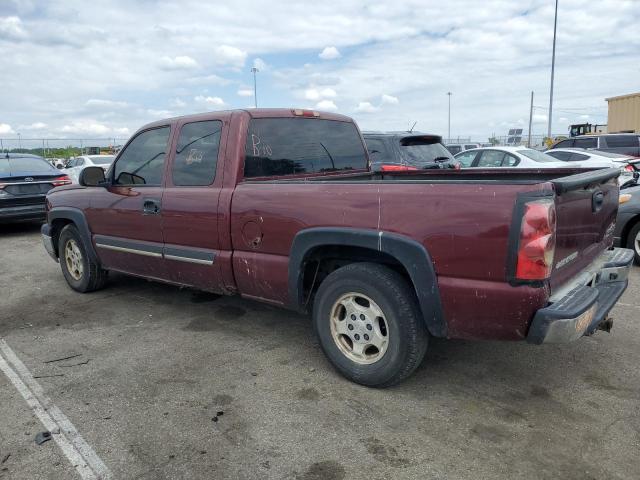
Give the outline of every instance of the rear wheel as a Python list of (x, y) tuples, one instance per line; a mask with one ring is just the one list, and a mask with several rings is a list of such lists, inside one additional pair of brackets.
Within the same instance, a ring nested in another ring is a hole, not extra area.
[(635, 251), (635, 260), (636, 264), (640, 265), (640, 222), (637, 222), (635, 226), (631, 230), (627, 238), (627, 243), (626, 247)]
[(92, 261), (88, 256), (79, 233), (75, 225), (69, 224), (62, 229), (58, 241), (58, 254), (62, 272), (65, 279), (71, 288), (80, 292), (90, 292), (102, 288), (107, 280), (108, 271), (101, 268), (97, 263)]
[(313, 318), (314, 326), (324, 352), (338, 371), (347, 378), (357, 383), (374, 387), (386, 387), (399, 382), (408, 377), (421, 363), (427, 348), (428, 335), (419, 311), (413, 290), (400, 274), (385, 266), (372, 263), (356, 263), (335, 270), (321, 284), (314, 301)]

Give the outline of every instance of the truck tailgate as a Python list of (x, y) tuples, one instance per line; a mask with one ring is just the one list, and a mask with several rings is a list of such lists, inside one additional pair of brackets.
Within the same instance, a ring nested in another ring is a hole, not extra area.
[(574, 276), (596, 259), (601, 252), (612, 245), (614, 228), (618, 207), (619, 190), (616, 179), (619, 174), (618, 168), (591, 171), (557, 179), (552, 181), (556, 196), (556, 212), (557, 218), (556, 245), (553, 270), (550, 279), (551, 294), (558, 287)]

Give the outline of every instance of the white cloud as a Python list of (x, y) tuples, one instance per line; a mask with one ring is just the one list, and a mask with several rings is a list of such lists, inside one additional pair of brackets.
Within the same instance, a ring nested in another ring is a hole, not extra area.
[(153, 109), (147, 109), (147, 113), (151, 116), (158, 119), (167, 118), (173, 116), (173, 114), (171, 111), (167, 110), (159, 109), (161, 110)]
[(316, 104), (316, 108), (327, 111), (336, 111), (338, 108), (335, 103), (331, 100), (321, 100)]
[(397, 97), (391, 95), (383, 94), (381, 97), (381, 103), (384, 104), (392, 104), (394, 105), (399, 103), (399, 101)]
[(18, 126), (18, 130), (23, 131), (21, 130), (36, 131), (43, 130), (47, 128), (47, 124), (46, 124), (42, 122), (34, 122), (34, 123), (27, 125), (22, 125)]
[(257, 68), (259, 71), (263, 71), (267, 70), (268, 67), (265, 61), (260, 58), (255, 58), (253, 62), (253, 67)]
[(17, 40), (24, 40), (27, 36), (27, 32), (24, 30), (22, 22), (20, 18), (16, 16), (9, 16), (7, 17), (0, 17), (0, 39)]
[(326, 60), (330, 60), (339, 58), (341, 55), (339, 51), (336, 47), (332, 46), (328, 47), (325, 47), (319, 55), (318, 55), (320, 59)]
[(15, 134), (15, 132), (12, 128), (11, 125), (4, 123), (0, 123), (0, 134)]
[(545, 114), (533, 114), (532, 118), (532, 122), (538, 124), (542, 124), (547, 123), (548, 119), (548, 116)]
[(199, 95), (193, 99), (198, 103), (204, 104), (210, 107), (218, 107), (226, 105), (222, 98), (215, 96), (216, 97)]
[(335, 90), (331, 88), (325, 88), (319, 92), (322, 97), (329, 98), (335, 98), (336, 96), (337, 95)]
[(243, 97), (250, 97), (254, 95), (254, 93), (253, 89), (246, 88), (242, 88), (237, 91), (237, 95)]
[(214, 50), (215, 60), (220, 64), (228, 65), (236, 67), (240, 67), (244, 66), (246, 60), (247, 54), (246, 52), (238, 48), (232, 46), (226, 45), (220, 45)]
[(372, 113), (377, 111), (381, 108), (375, 106), (369, 102), (359, 102), (359, 103), (355, 110), (356, 112), (365, 113)]
[(106, 135), (112, 133), (112, 129), (105, 125), (91, 120), (85, 121), (77, 121), (63, 126), (60, 131), (64, 133), (69, 133), (83, 135), (100, 135), (98, 136)]
[(187, 70), (197, 68), (198, 64), (195, 59), (189, 56), (178, 56), (174, 57), (164, 56), (160, 60), (160, 65), (162, 69), (167, 70)]
[(108, 109), (121, 108), (125, 108), (129, 106), (127, 102), (121, 101), (116, 101), (100, 99), (89, 99), (85, 104), (85, 106), (96, 109)]
[(304, 98), (308, 100), (316, 100), (320, 99), (320, 94), (317, 89), (313, 88), (311, 88), (304, 91)]
[(179, 98), (176, 98), (172, 100), (169, 105), (172, 107), (177, 108), (182, 108), (186, 106), (186, 102), (185, 102)]

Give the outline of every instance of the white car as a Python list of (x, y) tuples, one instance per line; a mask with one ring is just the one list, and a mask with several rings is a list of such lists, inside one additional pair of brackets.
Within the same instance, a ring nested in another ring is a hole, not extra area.
[(455, 160), (460, 162), (462, 168), (511, 168), (509, 167), (534, 169), (545, 168), (568, 168), (567, 164), (539, 151), (521, 146), (492, 146), (494, 147), (478, 148), (464, 151), (454, 156)]
[(113, 162), (116, 157), (112, 155), (87, 155), (71, 158), (67, 164), (66, 168), (61, 170), (70, 177), (73, 183), (78, 183), (80, 174), (83, 169), (88, 166), (97, 166), (101, 167), (106, 171)]
[(544, 153), (553, 157), (566, 163), (567, 166), (587, 168), (620, 168), (621, 172), (618, 183), (623, 184), (627, 181), (633, 179), (633, 174), (637, 166), (640, 166), (640, 160), (632, 156), (609, 152), (594, 150), (587, 150), (575, 148), (560, 148), (556, 149), (548, 150)]

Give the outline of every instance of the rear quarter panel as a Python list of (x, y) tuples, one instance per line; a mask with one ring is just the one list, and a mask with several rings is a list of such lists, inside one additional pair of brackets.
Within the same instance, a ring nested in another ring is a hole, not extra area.
[[(397, 233), (421, 242), (433, 258), (450, 337), (467, 338), (523, 339), (533, 313), (545, 303), (548, 293), (545, 288), (513, 287), (506, 283), (508, 235), (517, 194), (524, 191), (541, 189), (542, 185), (437, 184), (398, 182), (302, 182), (247, 182), (239, 184), (234, 192), (231, 212), (231, 234), (234, 253), (234, 275), (239, 292), (284, 305), (288, 302), (287, 291), (288, 256), (295, 234), (304, 228), (327, 226), (361, 228)], [(258, 245), (252, 244), (252, 238), (261, 238)]]

